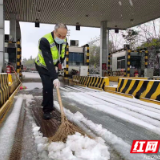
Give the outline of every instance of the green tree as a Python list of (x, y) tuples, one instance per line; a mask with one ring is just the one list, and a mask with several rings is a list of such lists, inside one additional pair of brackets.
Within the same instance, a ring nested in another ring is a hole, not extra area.
[(143, 43), (142, 44), (140, 47), (137, 48), (148, 48), (153, 47), (151, 48), (155, 47), (153, 48), (157, 47), (160, 47), (160, 39), (156, 38), (153, 38)]

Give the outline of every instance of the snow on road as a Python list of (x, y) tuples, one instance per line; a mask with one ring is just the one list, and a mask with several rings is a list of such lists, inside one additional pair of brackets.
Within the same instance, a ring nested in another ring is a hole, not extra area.
[[(99, 135), (98, 136), (103, 138), (108, 144), (112, 145), (124, 159), (133, 160), (144, 160), (149, 157), (142, 155), (144, 154), (130, 154), (130, 152), (131, 146), (120, 138), (116, 136), (116, 135), (104, 128), (103, 128), (101, 124), (96, 124), (86, 118), (79, 112), (74, 113), (74, 114), (69, 110), (64, 108), (65, 115), (66, 115), (68, 119), (78, 125), (79, 123), (84, 122), (82, 123), (97, 134), (95, 135)], [(58, 102), (55, 101), (54, 104), (57, 110), (58, 109), (60, 112), (60, 108)], [(100, 159), (95, 157), (91, 159), (96, 160), (102, 160)], [(90, 160), (86, 158), (85, 160)], [(81, 159), (83, 160), (83, 158)]]
[(133, 123), (137, 125), (152, 131), (158, 134), (160, 134), (160, 106), (155, 104), (151, 104), (135, 99), (131, 99), (124, 97), (104, 92), (88, 92), (88, 90), (85, 91), (87, 92), (77, 92), (77, 88), (71, 87), (73, 88), (72, 92), (68, 92), (64, 94), (65, 96), (88, 106), (115, 116), (120, 118), (128, 122)]

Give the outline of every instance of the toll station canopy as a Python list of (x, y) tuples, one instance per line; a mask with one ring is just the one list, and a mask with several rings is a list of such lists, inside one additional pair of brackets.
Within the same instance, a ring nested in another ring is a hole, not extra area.
[(99, 28), (102, 21), (107, 21), (107, 28), (115, 28), (124, 29), (132, 27), (155, 19), (160, 17), (160, 0), (5, 0), (4, 2), (5, 8), (4, 6), (5, 12), (5, 20), (9, 20), (11, 14), (16, 14), (16, 18), (18, 21), (33, 22), (37, 20), (41, 23), (54, 24), (58, 22), (62, 22), (68, 25), (72, 25), (75, 26), (78, 22), (82, 26), (91, 27), (95, 27)]

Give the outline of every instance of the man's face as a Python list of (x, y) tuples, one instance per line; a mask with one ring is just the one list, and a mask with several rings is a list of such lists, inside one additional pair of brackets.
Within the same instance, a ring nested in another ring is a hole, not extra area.
[(67, 34), (67, 29), (63, 28), (60, 28), (55, 31), (54, 32), (55, 36), (61, 39), (65, 39)]

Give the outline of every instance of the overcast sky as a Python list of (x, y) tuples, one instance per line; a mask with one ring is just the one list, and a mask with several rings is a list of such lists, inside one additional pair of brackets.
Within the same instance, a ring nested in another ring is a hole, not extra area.
[[(46, 24), (40, 24), (40, 28), (35, 28), (34, 23), (22, 22), (20, 22), (22, 37), (22, 58), (26, 58), (28, 59), (31, 55), (34, 59), (37, 56), (38, 52), (38, 40), (43, 36), (48, 33), (52, 32), (54, 29), (54, 25)], [(98, 28), (81, 27), (81, 29), (80, 31), (76, 31), (75, 28), (75, 26), (68, 26), (68, 28), (70, 31), (70, 35), (69, 39), (72, 40), (79, 40), (79, 46), (81, 46), (85, 44), (91, 40), (97, 37), (99, 37), (100, 33), (100, 29)], [(121, 33), (117, 34), (114, 33), (114, 31), (110, 31), (110, 38), (113, 42), (115, 46), (118, 46), (115, 48), (122, 48), (125, 43), (126, 43), (122, 37)], [(158, 19), (154, 21), (155, 23), (157, 36), (155, 37), (159, 37), (160, 35), (160, 19)], [(154, 33), (153, 21), (146, 23), (145, 26), (141, 26), (144, 27), (148, 26), (147, 27), (150, 31), (150, 33)], [(5, 34), (9, 34), (9, 21), (5, 21)], [(138, 38), (141, 39), (141, 37)]]
[[(21, 29), (22, 35), (22, 58), (30, 58), (31, 55), (34, 59), (37, 55), (38, 51), (38, 41), (41, 37), (50, 32), (53, 31), (54, 27), (54, 25), (46, 24), (40, 24), (40, 28), (35, 28), (34, 23), (22, 22), (20, 22)], [(68, 26), (68, 28), (70, 31), (70, 40), (79, 40), (79, 46), (81, 46), (85, 44), (93, 38), (98, 37), (100, 34), (100, 29), (96, 28), (81, 27), (81, 29), (80, 31), (76, 31), (75, 28), (75, 26)], [(9, 22), (7, 21), (5, 21), (5, 34), (9, 34)]]

